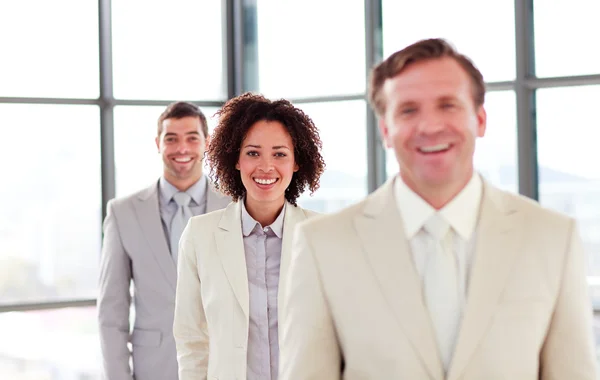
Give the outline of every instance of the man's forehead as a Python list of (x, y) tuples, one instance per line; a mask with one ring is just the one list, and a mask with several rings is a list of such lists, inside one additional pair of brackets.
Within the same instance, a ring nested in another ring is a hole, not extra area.
[(431, 98), (454, 97), (464, 95), (471, 96), (471, 84), (468, 78), (462, 79), (457, 77), (445, 76), (426, 77), (420, 76), (416, 78), (409, 76), (405, 77), (401, 74), (385, 81), (383, 87), (384, 94), (389, 99), (394, 99), (395, 101), (404, 100), (413, 100)]
[(469, 83), (464, 84), (464, 83), (449, 81), (439, 81), (433, 80), (431, 81), (418, 83), (410, 82), (387, 82), (384, 86), (384, 91), (387, 97), (399, 100), (403, 99), (407, 100), (412, 99), (432, 98), (453, 97), (463, 95), (470, 95), (469, 88)]
[(388, 78), (384, 84), (389, 86), (391, 82), (396, 85), (415, 86), (429, 84), (448, 84), (452, 83), (456, 84), (464, 82), (469, 82), (469, 76), (462, 66), (452, 58), (442, 58), (440, 59), (430, 59), (418, 62), (411, 63), (394, 76), (392, 78)]
[(185, 117), (187, 118), (176, 119), (172, 118), (166, 119), (162, 122), (163, 132), (182, 133), (182, 134), (187, 133), (197, 132), (201, 127), (201, 122), (199, 118)]

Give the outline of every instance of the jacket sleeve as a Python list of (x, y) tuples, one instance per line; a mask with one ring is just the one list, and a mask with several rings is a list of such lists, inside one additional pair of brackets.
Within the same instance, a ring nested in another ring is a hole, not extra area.
[(129, 364), (131, 355), (128, 345), (130, 333), (129, 313), (131, 304), (130, 285), (132, 279), (130, 258), (123, 246), (117, 218), (114, 211), (114, 206), (111, 200), (107, 207), (107, 214), (103, 228), (104, 234), (101, 258), (98, 301), (97, 305), (99, 328), (104, 375), (106, 379), (115, 380), (132, 380), (132, 372)]
[(335, 380), (341, 378), (342, 359), (334, 325), (323, 289), (314, 250), (311, 246), (309, 238), (303, 229), (303, 223), (300, 223), (294, 233), (292, 253), (286, 288), (284, 290), (284, 297), (282, 319), (279, 324), (281, 341), (280, 351), (279, 380), (318, 380), (322, 379)]
[(597, 380), (597, 364), (593, 337), (592, 320), (593, 314), (586, 277), (585, 264), (585, 256), (581, 240), (573, 221), (570, 240), (565, 253), (563, 271), (558, 297), (546, 339), (542, 349), (540, 360), (542, 380), (561, 380), (566, 379)]
[(179, 370), (179, 380), (198, 380), (207, 378), (209, 350), (209, 339), (201, 292), (201, 284), (198, 269), (197, 257), (191, 231), (194, 220), (192, 217), (182, 234), (179, 245), (178, 274), (175, 309), (173, 332), (176, 345)]

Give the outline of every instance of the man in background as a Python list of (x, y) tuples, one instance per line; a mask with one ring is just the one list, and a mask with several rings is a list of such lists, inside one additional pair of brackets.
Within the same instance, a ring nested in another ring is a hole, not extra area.
[[(177, 380), (178, 374), (175, 344), (172, 332), (175, 300), (177, 255), (179, 238), (190, 217), (223, 208), (230, 202), (230, 198), (216, 192), (203, 171), (203, 157), (208, 144), (209, 137), (206, 117), (197, 106), (184, 102), (177, 102), (168, 106), (158, 119), (158, 128), (155, 142), (164, 164), (163, 175), (149, 187), (123, 198), (111, 200), (107, 206), (101, 262), (98, 303), (98, 313), (104, 373), (106, 380)], [(136, 319), (130, 327), (131, 285), (133, 283), (133, 303)]]

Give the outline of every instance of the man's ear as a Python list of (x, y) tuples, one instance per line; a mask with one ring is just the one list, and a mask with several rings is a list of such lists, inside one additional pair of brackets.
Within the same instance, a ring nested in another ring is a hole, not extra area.
[(487, 114), (485, 110), (483, 105), (482, 104), (477, 112), (477, 123), (478, 121), (476, 135), (478, 137), (482, 137), (485, 135), (487, 124)]
[(381, 118), (383, 117), (379, 118), (378, 125), (381, 136), (381, 138), (386, 148), (391, 148), (391, 144), (389, 141), (389, 130), (383, 118)]

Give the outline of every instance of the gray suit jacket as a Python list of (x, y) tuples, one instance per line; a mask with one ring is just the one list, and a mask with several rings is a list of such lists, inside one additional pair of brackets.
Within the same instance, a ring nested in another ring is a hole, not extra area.
[[(156, 182), (150, 187), (124, 198), (112, 200), (108, 203), (104, 229), (98, 301), (98, 313), (101, 345), (103, 358), (104, 379), (111, 380), (177, 380), (178, 373), (175, 344), (172, 333), (175, 301), (176, 280), (176, 265), (170, 253), (163, 229), (159, 211), (158, 186)], [(207, 195), (207, 212), (223, 208), (230, 202), (230, 198), (216, 192), (210, 186)], [(132, 279), (134, 286), (135, 321), (130, 333), (130, 311), (131, 301), (130, 288)], [(130, 366), (130, 357), (133, 357), (133, 372)], [(128, 347), (128, 341), (132, 344), (131, 352)]]

